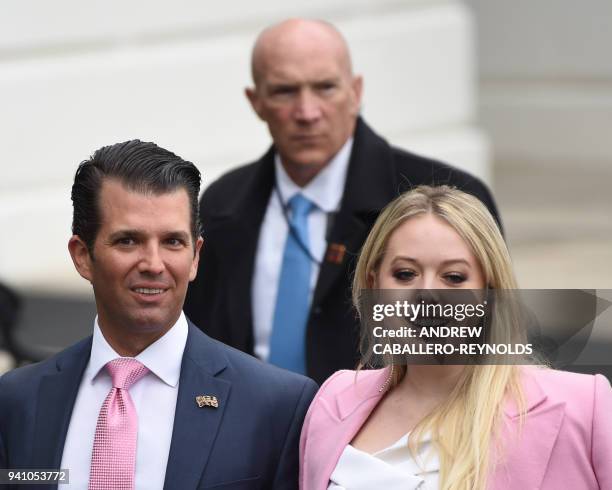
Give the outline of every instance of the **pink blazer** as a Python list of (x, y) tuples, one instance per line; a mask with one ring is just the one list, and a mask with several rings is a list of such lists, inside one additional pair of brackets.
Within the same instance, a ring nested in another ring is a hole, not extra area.
[[(510, 402), (506, 403), (504, 413), (507, 423), (503, 432), (505, 459), (490, 473), (488, 489), (496, 490), (592, 490), (612, 490), (612, 391), (606, 378), (600, 375), (593, 376), (530, 367), (522, 369), (527, 412), (526, 420), (519, 437), (517, 408)], [(353, 438), (382, 397), (380, 390), (387, 376), (388, 370), (379, 370), (362, 371), (356, 376), (355, 371), (339, 371), (329, 378), (320, 389), (310, 407), (303, 426), (300, 445), (300, 490), (327, 490), (330, 477), (343, 451)]]

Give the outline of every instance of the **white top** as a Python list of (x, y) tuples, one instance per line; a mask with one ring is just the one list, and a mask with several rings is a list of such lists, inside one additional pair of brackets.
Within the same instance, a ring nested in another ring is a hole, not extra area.
[[(162, 337), (148, 347), (135, 358), (151, 371), (128, 389), (138, 416), (138, 432), (135, 474), (135, 488), (152, 490), (163, 488), (172, 434), (182, 358), (189, 328), (182, 312), (175, 325)], [(103, 367), (106, 363), (121, 356), (108, 344), (101, 331), (96, 317), (94, 328), (91, 356), (82, 378), (72, 414), (63, 452), (61, 467), (69, 469), (70, 490), (86, 490), (88, 486), (91, 460), (96, 424), (101, 407), (112, 386), (111, 377)]]
[[(254, 354), (261, 359), (267, 360), (269, 353), (269, 343), (278, 289), (278, 283), (288, 229), (277, 192), (273, 189), (262, 223), (256, 253), (252, 286), (253, 321), (254, 329)], [(308, 217), (309, 247), (313, 256), (319, 261), (323, 260), (327, 245), (326, 238), (328, 222), (328, 214), (339, 210), (344, 189), (353, 139), (350, 138), (331, 161), (303, 188), (294, 183), (285, 171), (277, 153), (274, 160), (276, 181), (285, 205), (295, 194), (301, 193), (316, 205)], [(309, 301), (311, 302), (319, 271), (319, 266), (313, 262), (311, 270)]]
[(373, 454), (359, 450), (350, 445), (346, 446), (330, 478), (329, 490), (437, 490), (439, 486), (439, 460), (436, 452), (431, 451), (431, 440), (426, 436), (419, 448), (415, 462), (408, 448), (408, 435), (406, 435), (387, 448)]

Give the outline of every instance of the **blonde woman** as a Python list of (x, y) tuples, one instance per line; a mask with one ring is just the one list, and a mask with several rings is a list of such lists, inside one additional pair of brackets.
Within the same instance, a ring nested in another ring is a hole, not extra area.
[[(381, 370), (338, 371), (321, 387), (309, 410), (302, 432), (301, 446), (300, 489), (305, 490), (431, 490), (612, 489), (612, 389), (603, 375), (587, 376), (535, 367), (508, 365), (396, 365)], [(477, 199), (454, 188), (421, 186), (397, 198), (379, 217), (363, 247), (353, 281), (353, 300), (359, 311), (362, 292), (367, 289), (517, 289), (507, 248), (491, 215)]]

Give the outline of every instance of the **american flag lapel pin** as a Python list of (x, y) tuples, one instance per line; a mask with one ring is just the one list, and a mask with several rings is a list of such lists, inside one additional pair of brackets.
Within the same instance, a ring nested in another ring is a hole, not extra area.
[(215, 408), (219, 407), (218, 399), (213, 395), (197, 395), (195, 400), (199, 408), (208, 407)]

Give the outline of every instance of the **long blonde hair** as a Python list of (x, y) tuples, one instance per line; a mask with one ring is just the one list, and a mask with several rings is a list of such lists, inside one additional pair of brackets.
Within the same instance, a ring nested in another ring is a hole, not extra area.
[[(425, 434), (429, 433), (440, 460), (440, 490), (480, 490), (485, 488), (490, 468), (490, 454), (493, 442), (491, 437), (499, 428), (502, 405), (506, 395), (512, 396), (521, 410), (524, 405), (517, 365), (490, 365), (466, 366), (459, 381), (446, 401), (418, 423), (411, 433), (409, 445), (414, 455)], [(420, 186), (400, 196), (387, 206), (378, 218), (362, 248), (357, 264), (353, 281), (353, 301), (360, 317), (365, 313), (360, 310), (362, 291), (372, 287), (385, 253), (390, 236), (402, 223), (414, 216), (429, 213), (441, 218), (451, 225), (469, 246), (480, 264), (488, 287), (493, 289), (510, 290), (517, 288), (508, 250), (497, 225), (488, 210), (477, 198), (449, 186)], [(394, 366), (390, 383), (391, 389), (401, 381), (407, 372), (407, 366)]]

